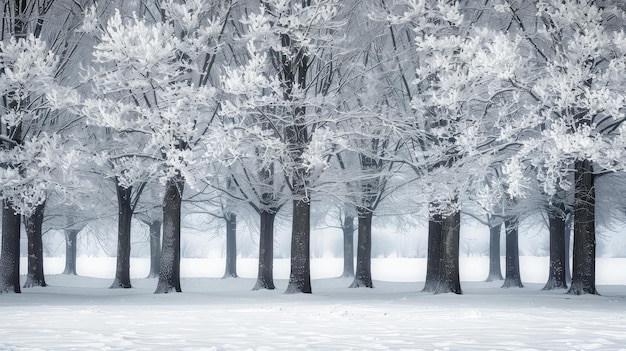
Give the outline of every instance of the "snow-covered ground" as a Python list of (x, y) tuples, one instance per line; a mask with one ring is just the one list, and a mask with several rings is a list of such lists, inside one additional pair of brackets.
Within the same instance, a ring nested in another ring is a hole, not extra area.
[(63, 259), (49, 258), (46, 262), (49, 287), (24, 289), (22, 294), (0, 295), (0, 350), (291, 350), (296, 349), (321, 350), (626, 350), (626, 259), (599, 259), (597, 268), (600, 296), (569, 296), (562, 291), (546, 292), (540, 290), (547, 276), (547, 258), (521, 257), (522, 275), (527, 287), (522, 289), (500, 289), (500, 283), (481, 283), (487, 272), (487, 258), (465, 258), (461, 260), (464, 295), (435, 295), (420, 293), (425, 272), (423, 259), (376, 259), (372, 262), (376, 289), (348, 289), (349, 279), (333, 278), (341, 273), (342, 259), (318, 259), (312, 261), (314, 295), (284, 295), (289, 268), (287, 260), (276, 260), (275, 274), (277, 286), (276, 291), (251, 291), (256, 273), (256, 262), (252, 259), (240, 259), (238, 270), (242, 278), (221, 280), (223, 261), (215, 259), (183, 259), (182, 294), (155, 295), (156, 280), (140, 278), (148, 272), (148, 260), (134, 259), (132, 263), (133, 289), (119, 290), (106, 289), (112, 280), (115, 264), (114, 258), (82, 258), (78, 262), (80, 276), (57, 275), (63, 270)]

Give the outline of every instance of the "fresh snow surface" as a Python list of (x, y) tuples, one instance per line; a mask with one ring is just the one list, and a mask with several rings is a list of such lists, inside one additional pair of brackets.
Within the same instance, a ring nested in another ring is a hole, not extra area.
[(461, 263), (464, 295), (421, 293), (425, 271), (425, 259), (373, 259), (374, 289), (348, 289), (351, 279), (337, 278), (342, 268), (342, 259), (316, 259), (312, 260), (313, 294), (284, 295), (290, 266), (288, 260), (275, 260), (276, 291), (251, 291), (256, 273), (255, 259), (240, 259), (238, 268), (241, 279), (219, 279), (223, 272), (223, 259), (184, 259), (182, 265), (182, 293), (155, 295), (156, 279), (141, 278), (148, 273), (148, 260), (132, 259), (133, 289), (107, 289), (114, 275), (115, 259), (82, 257), (78, 259), (79, 276), (60, 275), (64, 259), (48, 258), (46, 264), (48, 288), (22, 289), (22, 294), (0, 294), (0, 350), (369, 350), (626, 350), (626, 259), (598, 259), (598, 288), (602, 296), (570, 296), (561, 291), (541, 291), (547, 275), (547, 258), (522, 257), (521, 264), (525, 288), (500, 289), (501, 282), (481, 283), (487, 273), (487, 258), (462, 258)]

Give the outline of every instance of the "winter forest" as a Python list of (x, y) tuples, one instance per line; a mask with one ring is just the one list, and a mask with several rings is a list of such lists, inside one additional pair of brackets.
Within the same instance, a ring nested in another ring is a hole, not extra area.
[[(459, 236), (462, 212), (481, 218), (492, 231), (491, 255), (499, 258), (501, 226), (506, 231), (506, 286), (521, 286), (517, 248), (519, 221), (542, 212), (548, 220), (550, 236), (550, 276), (545, 289), (567, 288), (567, 239), (573, 227), (572, 294), (595, 293), (596, 203), (603, 212), (598, 220), (607, 222), (624, 215), (624, 201), (618, 194), (596, 199), (594, 182), (606, 176), (616, 190), (621, 188), (626, 148), (623, 71), (626, 67), (625, 10), (618, 1), (391, 1), (100, 1), (4, 1), (0, 69), (2, 104), (1, 194), (3, 202), (0, 290), (20, 292), (19, 269), (21, 221), (28, 239), (28, 273), (25, 287), (44, 286), (42, 238), (43, 227), (65, 230), (67, 243), (67, 273), (75, 273), (77, 232), (96, 219), (117, 217), (117, 269), (112, 288), (130, 288), (131, 222), (135, 219), (151, 228), (152, 274), (159, 277), (156, 293), (180, 292), (181, 219), (188, 213), (206, 212), (222, 219), (227, 227), (227, 266), (235, 276), (236, 224), (242, 217), (256, 217), (259, 244), (257, 289), (274, 289), (272, 267), (275, 217), (286, 210), (292, 223), (288, 293), (311, 293), (310, 268), (311, 210), (334, 212), (345, 234), (345, 276), (355, 275), (352, 287), (371, 287), (372, 224), (379, 214), (405, 216), (428, 213), (428, 263), (425, 291), (462, 293), (459, 278)], [(499, 260), (492, 260), (496, 277), (500, 275)]]
[[(277, 221), (288, 224), (288, 280), (280, 294), (316, 293), (316, 280), (311, 280), (312, 229), (325, 226), (341, 228), (344, 288), (373, 288), (372, 267), (373, 250), (386, 243), (372, 239), (379, 226), (391, 226), (398, 233), (413, 226), (425, 226), (426, 273), (422, 292), (450, 297), (464, 292), (461, 280), (462, 228), (471, 220), (489, 229), (489, 280), (499, 287), (522, 287), (519, 246), (525, 241), (523, 222), (536, 221), (549, 233), (547, 279), (538, 289), (559, 291), (559, 296), (596, 295), (596, 244), (601, 228), (622, 227), (626, 216), (626, 78), (626, 4), (618, 0), (298, 0), (98, 0), (4, 0), (0, 47), (0, 196), (2, 200), (2, 240), (0, 254), (0, 300), (34, 287), (45, 299), (44, 240), (52, 232), (62, 233), (66, 275), (77, 275), (77, 242), (90, 240), (96, 226), (115, 232), (115, 276), (109, 288), (136, 288), (131, 281), (131, 234), (140, 227), (147, 231), (152, 296), (181, 291), (181, 247), (186, 231), (224, 232), (225, 277), (237, 277), (238, 247), (254, 241), (257, 278), (242, 285), (252, 298), (276, 289), (274, 270)], [(363, 298), (378, 289), (349, 289), (345, 294)], [(20, 257), (26, 257), (27, 267), (20, 267)]]

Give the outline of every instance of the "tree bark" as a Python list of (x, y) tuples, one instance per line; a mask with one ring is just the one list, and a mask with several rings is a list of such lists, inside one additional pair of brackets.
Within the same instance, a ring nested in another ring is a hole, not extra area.
[(489, 227), (490, 233), (490, 240), (489, 267), (489, 271), (488, 276), (486, 280), (487, 282), (503, 280), (503, 277), (501, 271), (500, 248), (500, 242), (502, 222), (498, 222), (498, 224), (493, 225)]
[(443, 219), (440, 214), (431, 214), (429, 220), (428, 235), (427, 270), (426, 272), (425, 285), (422, 292), (427, 292), (434, 293), (440, 280), (440, 265), (442, 241)]
[(274, 224), (276, 213), (277, 212), (265, 210), (260, 210), (260, 228), (259, 251), (258, 273), (257, 280), (252, 290), (267, 289), (271, 290), (275, 289), (273, 278), (273, 266)]
[(577, 295), (584, 294), (598, 294), (595, 284), (595, 266), (596, 246), (595, 223), (595, 176), (593, 173), (593, 166), (591, 160), (580, 160), (575, 162), (575, 184), (574, 225), (573, 269), (571, 286), (568, 293)]
[(159, 268), (161, 251), (161, 228), (162, 222), (159, 220), (154, 220), (149, 224), (150, 240), (150, 272), (147, 278), (154, 278), (158, 277), (159, 273)]
[(452, 214), (443, 218), (442, 227), (442, 232), (440, 258), (440, 278), (437, 286), (434, 292), (435, 294), (451, 292), (457, 294), (462, 294), (459, 275), (459, 255), (460, 233), (460, 211), (457, 211)]
[(229, 213), (225, 215), (226, 229), (226, 259), (225, 272), (222, 278), (237, 278), (237, 252), (236, 233), (237, 235), (236, 227), (237, 221), (235, 213)]
[(300, 293), (311, 293), (310, 266), (310, 203), (307, 197), (293, 200), (292, 234), (291, 247), (291, 265), (290, 278), (286, 292), (287, 294)]
[(502, 287), (506, 288), (516, 287), (523, 288), (519, 266), (518, 230), (518, 222), (519, 220), (517, 216), (508, 216), (505, 220), (506, 242), (506, 249), (505, 280)]
[(130, 275), (130, 262), (131, 240), (132, 206), (132, 187), (124, 188), (117, 184), (116, 185), (118, 203), (118, 240), (117, 249), (116, 274), (113, 282), (109, 288), (131, 288)]
[(28, 242), (28, 269), (26, 281), (23, 288), (28, 288), (36, 286), (44, 287), (46, 286), (43, 263), (44, 263), (43, 251), (42, 230), (43, 221), (44, 217), (45, 203), (36, 206), (31, 215), (25, 218), (25, 226)]
[(550, 251), (549, 274), (548, 281), (542, 290), (567, 289), (566, 272), (566, 265), (565, 226), (565, 218), (563, 218), (562, 213), (558, 214), (549, 209), (548, 212), (549, 225), (550, 241)]
[(77, 275), (76, 265), (77, 261), (77, 237), (80, 230), (70, 229), (65, 229), (65, 235), (66, 247), (65, 268), (63, 274), (70, 275)]
[(373, 213), (371, 210), (363, 208), (358, 208), (358, 224), (357, 259), (357, 264), (356, 271), (353, 283), (350, 286), (350, 288), (357, 288), (362, 287), (373, 288), (371, 273), (371, 259), (372, 237), (372, 223)]
[(566, 281), (571, 282), (572, 278), (570, 260), (571, 255), (570, 254), (570, 247), (572, 232), (572, 226), (573, 216), (571, 212), (567, 216), (565, 223), (565, 251), (565, 265)]
[(343, 254), (344, 260), (342, 277), (347, 278), (351, 278), (355, 276), (354, 269), (354, 218), (351, 216), (346, 214), (342, 223), (343, 241)]
[(161, 255), (158, 284), (155, 293), (181, 292), (180, 281), (180, 243), (181, 211), (182, 197), (184, 186), (184, 179), (179, 175), (167, 181), (165, 192), (163, 207), (163, 235)]
[(2, 244), (0, 250), (0, 294), (11, 292), (20, 293), (19, 269), (20, 253), (20, 236), (21, 216), (15, 212), (10, 201), (3, 199), (2, 220)]

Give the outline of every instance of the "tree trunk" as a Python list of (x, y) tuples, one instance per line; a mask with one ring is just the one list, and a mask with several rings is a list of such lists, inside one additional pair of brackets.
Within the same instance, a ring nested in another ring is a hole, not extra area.
[(551, 210), (548, 210), (550, 239), (550, 249), (549, 278), (542, 290), (563, 289), (567, 289), (566, 272), (566, 265), (565, 226), (565, 218), (555, 213)]
[(351, 216), (346, 214), (343, 221), (342, 225), (343, 239), (343, 254), (344, 260), (342, 277), (346, 278), (350, 278), (354, 277), (354, 238), (353, 240), (354, 232), (354, 218)]
[(77, 257), (77, 237), (80, 230), (70, 229), (65, 230), (66, 247), (65, 268), (63, 274), (70, 275), (77, 275), (76, 267)]
[(517, 216), (510, 216), (505, 219), (506, 243), (506, 249), (505, 280), (502, 287), (506, 288), (516, 287), (523, 288), (519, 266), (518, 230), (518, 222), (519, 220)]
[(28, 272), (24, 288), (28, 288), (36, 286), (44, 287), (47, 285), (45, 281), (43, 264), (44, 260), (43, 254), (42, 227), (44, 217), (45, 203), (42, 203), (36, 207), (31, 215), (25, 218), (25, 227), (28, 240)]
[(571, 212), (570, 212), (567, 217), (565, 224), (565, 252), (565, 265), (566, 281), (571, 282), (572, 278), (570, 260), (571, 255), (570, 254), (570, 247), (572, 232), (572, 226), (573, 216)]
[(161, 228), (162, 222), (159, 220), (155, 220), (150, 223), (149, 227), (150, 235), (150, 272), (147, 278), (154, 278), (158, 277), (159, 273), (159, 267), (160, 259), (161, 251), (160, 253), (161, 245)]
[(273, 281), (273, 248), (274, 224), (276, 213), (275, 211), (260, 210), (260, 228), (259, 251), (258, 276), (253, 290), (266, 289), (272, 290), (276, 288)]
[(163, 205), (163, 235), (158, 284), (155, 293), (168, 293), (174, 291), (181, 292), (180, 281), (180, 240), (181, 218), (181, 209), (182, 197), (184, 186), (184, 179), (180, 176), (176, 176), (167, 181)]
[(428, 235), (427, 270), (426, 272), (425, 285), (422, 292), (427, 292), (434, 293), (440, 280), (440, 265), (442, 241), (443, 217), (439, 214), (431, 214), (429, 220)]
[(118, 239), (117, 250), (116, 273), (114, 280), (109, 288), (131, 288), (130, 275), (130, 263), (131, 237), (132, 205), (132, 187), (124, 188), (117, 184), (116, 185), (118, 204)]
[(595, 284), (595, 258), (596, 252), (595, 217), (595, 189), (594, 185), (595, 177), (591, 160), (575, 161), (575, 178), (574, 233), (573, 264), (572, 283), (568, 293), (577, 295), (584, 294), (598, 294)]
[(2, 220), (2, 243), (0, 251), (0, 294), (11, 292), (20, 293), (19, 269), (20, 257), (20, 238), (21, 216), (16, 214), (10, 201), (3, 199)]
[(502, 224), (500, 221), (498, 224), (490, 226), (490, 240), (489, 247), (490, 245), (489, 262), (489, 273), (486, 281), (489, 282), (493, 281), (504, 280), (501, 272), (500, 249), (500, 244), (501, 230)]
[(355, 276), (353, 283), (349, 287), (354, 288), (364, 287), (373, 288), (371, 273), (371, 258), (372, 236), (372, 221), (373, 213), (371, 210), (363, 208), (358, 208), (358, 224), (357, 259), (357, 264)]
[(287, 294), (300, 293), (311, 293), (310, 268), (310, 203), (308, 199), (303, 198), (293, 200), (292, 234), (291, 247), (291, 265), (290, 278), (286, 292)]
[(451, 292), (457, 294), (462, 294), (459, 275), (459, 255), (460, 233), (460, 211), (457, 211), (447, 217), (443, 217), (442, 228), (441, 248), (440, 255), (440, 278), (437, 286), (434, 292), (435, 294)]
[(226, 225), (226, 261), (225, 272), (223, 278), (237, 278), (237, 254), (236, 233), (237, 235), (236, 227), (237, 221), (236, 214), (232, 213), (228, 213), (225, 217)]

